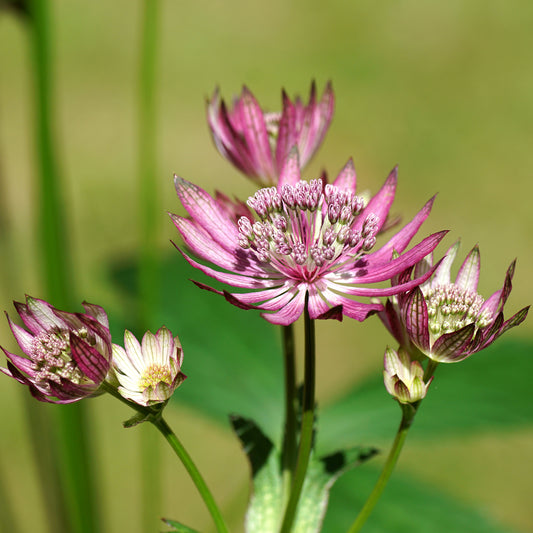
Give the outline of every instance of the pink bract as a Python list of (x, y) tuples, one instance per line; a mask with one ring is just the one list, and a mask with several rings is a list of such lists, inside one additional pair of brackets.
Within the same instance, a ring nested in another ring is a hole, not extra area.
[(275, 185), (278, 181), (279, 175), (288, 154), (296, 146), (299, 152), (301, 166), (305, 166), (322, 143), (331, 121), (334, 110), (334, 96), (331, 83), (327, 84), (321, 99), (317, 101), (315, 82), (311, 86), (309, 101), (305, 106), (298, 96), (293, 103), (283, 90), (282, 99), (283, 108), (281, 113), (265, 113), (251, 92), (244, 86), (241, 96), (235, 100), (233, 108), (228, 109), (217, 88), (207, 106), (207, 118), (214, 142), (220, 153), (242, 172), (261, 186)]
[[(324, 185), (322, 180), (301, 181), (297, 155), (293, 152), (282, 171), (278, 188), (261, 189), (247, 201), (256, 214), (255, 222), (245, 215), (235, 224), (233, 214), (199, 187), (175, 175), (176, 191), (189, 217), (170, 215), (190, 251), (197, 257), (215, 267), (203, 265), (182, 251), (187, 261), (201, 271), (219, 281), (244, 290), (238, 294), (215, 290), (200, 283), (196, 285), (224, 295), (232, 304), (245, 309), (260, 309), (265, 319), (276, 324), (287, 325), (296, 321), (303, 312), (307, 292), (309, 296), (308, 310), (311, 318), (340, 318), (344, 315), (360, 321), (383, 308), (381, 303), (356, 301), (353, 297), (381, 297), (408, 291), (428, 279), (433, 270), (426, 272), (418, 278), (393, 287), (370, 287), (366, 285), (385, 281), (419, 262), (435, 248), (446, 232), (434, 233), (407, 251), (408, 245), (430, 212), (433, 200), (428, 201), (416, 216), (380, 248), (375, 249), (376, 237), (384, 225), (394, 198), (398, 173), (393, 170), (378, 193), (367, 203), (356, 194), (356, 174), (351, 159), (332, 184)], [(401, 255), (393, 259), (394, 252)]]
[(72, 403), (95, 393), (106, 376), (110, 366), (112, 348), (107, 315), (100, 306), (84, 303), (85, 313), (70, 313), (58, 310), (45, 301), (27, 296), (26, 304), (15, 302), (15, 306), (23, 322), (27, 329), (14, 324), (8, 316), (8, 321), (15, 338), (26, 357), (21, 357), (2, 348), (8, 359), (7, 368), (0, 368), (3, 373), (28, 386), (33, 396), (40, 401), (54, 403)]

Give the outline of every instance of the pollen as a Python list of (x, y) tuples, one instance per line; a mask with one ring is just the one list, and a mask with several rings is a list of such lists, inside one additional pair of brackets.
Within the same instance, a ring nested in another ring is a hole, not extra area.
[(482, 309), (485, 300), (476, 292), (461, 288), (456, 285), (451, 284), (437, 286), (431, 289), (425, 296), (428, 309), (429, 327), (431, 334), (436, 338), (441, 335), (454, 332), (470, 324), (474, 323), (477, 329), (485, 327), (491, 322), (492, 316), (490, 312)]
[(154, 389), (161, 383), (168, 385), (172, 385), (172, 377), (171, 368), (167, 365), (152, 364), (152, 365), (146, 368), (141, 376), (139, 383), (139, 388), (142, 392), (147, 389)]

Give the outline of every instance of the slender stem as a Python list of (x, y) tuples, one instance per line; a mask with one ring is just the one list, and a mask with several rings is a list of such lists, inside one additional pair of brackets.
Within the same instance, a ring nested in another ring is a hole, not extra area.
[(289, 533), (295, 518), (298, 504), (305, 479), (313, 442), (313, 436), (315, 400), (315, 328), (314, 321), (310, 318), (308, 310), (308, 293), (306, 295), (304, 315), (305, 347), (304, 380), (302, 414), (300, 434), (300, 440), (297, 459), (290, 496), (281, 527), (281, 533)]
[(294, 328), (292, 324), (287, 326), (282, 326), (285, 378), (285, 419), (282, 452), (282, 469), (285, 482), (285, 493), (289, 494), (292, 483), (292, 475), (294, 471), (296, 461), (297, 441), (297, 428), (296, 411), (297, 407), (296, 384), (296, 370), (295, 355)]
[(157, 134), (156, 78), (159, 10), (160, 4), (159, 0), (144, 0), (144, 9), (140, 57), (138, 114), (139, 124), (138, 140), (139, 190), (140, 242), (139, 284), (140, 302), (140, 321), (144, 329), (149, 324), (156, 308), (159, 285), (157, 247), (158, 215), (157, 168)]
[[(56, 153), (53, 137), (52, 83), (51, 68), (49, 6), (48, 0), (31, 0), (29, 4), (31, 31), (31, 50), (34, 74), (37, 151), (39, 170), (39, 182), (38, 186), (40, 205), (38, 225), (39, 229), (46, 297), (50, 299), (59, 307), (70, 307), (73, 293), (72, 270), (70, 264), (68, 240), (66, 234), (67, 227)], [(77, 404), (60, 409), (53, 418), (57, 421), (51, 427), (56, 430), (57, 446), (52, 452), (55, 457), (54, 462), (60, 466), (64, 487), (63, 513), (68, 512), (70, 516), (70, 532), (87, 533), (101, 530), (97, 505), (95, 485), (91, 469), (92, 461), (89, 452), (87, 438), (86, 405)], [(49, 480), (45, 490), (55, 490), (53, 480)]]
[[(157, 121), (156, 104), (156, 72), (159, 10), (160, 4), (159, 0), (144, 0), (140, 54), (138, 114), (138, 142), (140, 241), (140, 252), (138, 278), (139, 298), (139, 321), (141, 330), (150, 327), (155, 313), (159, 288), (157, 245), (158, 213), (156, 169), (156, 140)], [(160, 448), (155, 444), (153, 431), (143, 431), (141, 435), (140, 458), (141, 468), (140, 472), (142, 492), (142, 531), (152, 531), (156, 526), (154, 520), (159, 516), (162, 491)]]
[(382, 471), (372, 491), (360, 512), (348, 531), (348, 533), (355, 533), (360, 531), (377, 503), (394, 469), (406, 438), (408, 430), (412, 423), (417, 409), (410, 405), (402, 406), (402, 419), (400, 423), (398, 431)]
[[(362, 528), (378, 501), (394, 469), (397, 462), (409, 429), (421, 404), (422, 400), (412, 404), (400, 404), (402, 411), (402, 417), (399, 428), (392, 446), (382, 471), (372, 491), (356, 519), (348, 531), (348, 533), (357, 533)], [(429, 359), (423, 377), (424, 382), (427, 383), (434, 373), (439, 363)]]
[(195, 484), (211, 515), (219, 533), (227, 533), (228, 530), (218, 507), (210, 491), (192, 459), (174, 433), (163, 418), (159, 417), (151, 421), (162, 434), (179, 458), (189, 474), (192, 480)]
[(219, 533), (229, 533), (220, 511), (210, 491), (192, 459), (174, 433), (163, 418), (161, 414), (165, 404), (160, 404), (155, 407), (145, 407), (130, 401), (121, 396), (119, 392), (112, 386), (105, 381), (101, 386), (102, 390), (107, 392), (145, 417), (144, 420), (149, 421), (160, 431), (181, 461), (195, 484), (211, 515)]

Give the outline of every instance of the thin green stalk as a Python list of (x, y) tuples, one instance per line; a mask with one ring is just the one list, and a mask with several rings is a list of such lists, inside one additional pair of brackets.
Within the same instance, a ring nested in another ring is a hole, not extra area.
[(211, 515), (219, 533), (229, 533), (225, 524), (219, 509), (208, 487), (193, 461), (177, 437), (162, 416), (162, 410), (166, 404), (159, 404), (154, 407), (145, 407), (128, 400), (121, 396), (119, 392), (112, 386), (105, 381), (101, 386), (102, 390), (110, 394), (125, 404), (129, 406), (142, 416), (136, 423), (143, 421), (149, 421), (160, 431), (181, 461), (195, 484)]
[[(68, 308), (71, 304), (73, 287), (66, 234), (67, 223), (64, 215), (58, 167), (52, 132), (52, 86), (50, 48), (49, 2), (45, 0), (30, 0), (31, 49), (34, 74), (36, 122), (40, 209), (38, 224), (40, 231), (39, 241), (41, 245), (46, 297), (59, 307)], [(56, 430), (57, 448), (51, 451), (60, 467), (67, 501), (63, 501), (63, 512), (69, 512), (70, 533), (90, 533), (101, 530), (99, 520), (94, 479), (90, 467), (92, 463), (86, 439), (87, 429), (85, 405), (81, 403), (57, 410), (56, 424), (50, 425)], [(55, 490), (53, 480), (47, 483), (46, 490)]]
[(297, 420), (296, 416), (297, 402), (296, 375), (294, 332), (293, 324), (282, 327), (285, 377), (285, 419), (282, 450), (282, 470), (284, 479), (285, 493), (289, 495), (292, 482), (292, 476), (295, 467), (297, 446)]
[(143, 328), (150, 324), (156, 308), (159, 289), (157, 237), (159, 214), (157, 182), (157, 139), (156, 78), (159, 8), (160, 4), (159, 0), (144, 0), (144, 9), (140, 56), (138, 115), (139, 123), (138, 144), (140, 237), (139, 292), (140, 296), (140, 321)]
[(295, 518), (298, 504), (305, 479), (313, 443), (313, 431), (315, 415), (315, 356), (316, 352), (315, 339), (315, 325), (308, 312), (308, 294), (306, 294), (304, 317), (305, 352), (304, 373), (304, 381), (302, 414), (299, 445), (296, 466), (294, 473), (290, 496), (284, 516), (280, 532), (289, 533)]
[[(140, 252), (138, 278), (139, 296), (139, 320), (142, 331), (151, 326), (156, 310), (159, 285), (157, 247), (158, 213), (157, 176), (156, 101), (156, 74), (158, 25), (160, 0), (144, 0), (140, 54), (138, 109), (139, 199), (140, 231)], [(159, 447), (154, 444), (153, 432), (143, 432), (141, 438), (141, 468), (140, 472), (142, 492), (142, 531), (151, 531), (155, 528), (154, 520), (160, 515), (160, 504), (162, 497), (161, 460)]]
[(348, 531), (348, 533), (355, 533), (360, 531), (377, 503), (394, 469), (406, 438), (409, 429), (416, 413), (416, 407), (410, 405), (402, 405), (402, 419), (400, 423), (399, 428), (392, 446), (382, 471), (372, 491), (360, 512)]
[(177, 437), (162, 417), (152, 421), (165, 438), (181, 461), (195, 484), (211, 515), (219, 533), (228, 533), (228, 530), (220, 511), (210, 491), (192, 459), (183, 446)]
[[(348, 533), (355, 533), (359, 532), (367, 520), (382, 494), (395, 467), (404, 444), (409, 429), (413, 423), (416, 414), (423, 400), (411, 404), (400, 404), (402, 411), (402, 418), (394, 441), (382, 471), (372, 491), (360, 512), (348, 531)], [(423, 376), (423, 380), (426, 384), (434, 373), (439, 363), (429, 359)]]

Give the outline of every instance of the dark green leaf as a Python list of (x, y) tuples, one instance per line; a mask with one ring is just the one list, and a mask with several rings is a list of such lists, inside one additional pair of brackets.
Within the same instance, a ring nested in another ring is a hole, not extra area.
[(163, 518), (162, 521), (167, 525), (173, 528), (167, 532), (164, 533), (199, 533), (198, 531), (188, 527), (176, 521), (169, 519), (167, 519)]

